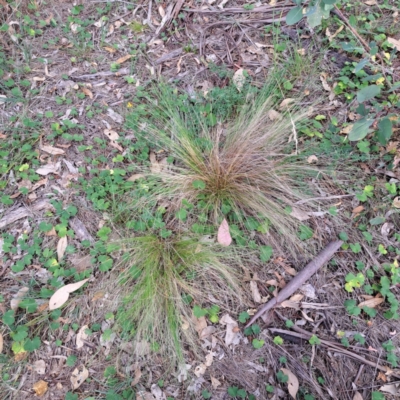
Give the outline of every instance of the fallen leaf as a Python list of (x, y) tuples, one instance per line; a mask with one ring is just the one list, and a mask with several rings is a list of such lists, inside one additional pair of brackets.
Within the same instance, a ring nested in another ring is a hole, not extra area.
[(42, 380), (40, 380), (33, 385), (33, 390), (34, 390), (36, 395), (40, 397), (41, 396), (42, 396), (47, 392), (48, 388), (48, 383)]
[(287, 377), (288, 375), (288, 390), (290, 395), (295, 399), (299, 388), (299, 383), (297, 378), (290, 370), (285, 368), (281, 368), (281, 370)]
[(6, 135), (1, 132), (0, 133), (0, 139), (5, 139), (8, 137)]
[(220, 4), (217, 6), (221, 9), (223, 9), (224, 5), (230, 0), (222, 0)]
[(76, 348), (79, 349), (83, 347), (88, 336), (85, 331), (88, 329), (88, 325), (83, 325), (79, 330), (76, 337)]
[(49, 174), (54, 174), (58, 173), (60, 166), (60, 162), (56, 162), (58, 163), (50, 163), (41, 167), (39, 167), (36, 171), (37, 174), (45, 176)]
[(400, 197), (396, 197), (393, 201), (392, 205), (394, 206), (392, 207), (399, 208), (400, 208)]
[(128, 181), (132, 182), (145, 177), (144, 175), (139, 173), (140, 174), (135, 174), (128, 178), (127, 181)]
[(83, 93), (91, 99), (93, 99), (93, 94), (88, 88), (82, 87), (82, 89), (81, 89)]
[(375, 5), (377, 4), (377, 0), (367, 0), (363, 2), (367, 5)]
[(360, 205), (360, 206), (354, 208), (352, 211), (353, 214), (357, 214), (363, 211), (364, 210), (364, 206)]
[(339, 132), (342, 134), (349, 134), (353, 128), (353, 124), (350, 124), (344, 128)]
[(202, 331), (207, 327), (207, 322), (205, 316), (198, 318), (193, 315), (192, 319), (193, 319), (195, 325), (195, 329), (198, 333), (200, 337)]
[(29, 288), (27, 287), (22, 287), (16, 294), (10, 302), (10, 309), (16, 311), (20, 303), (24, 297), (29, 291)]
[(119, 114), (112, 109), (110, 108), (108, 108), (107, 111), (107, 115), (114, 121), (119, 124), (122, 124), (124, 122), (124, 118)]
[(109, 139), (110, 141), (110, 145), (115, 148), (122, 152), (123, 150), (123, 148), (115, 141), (119, 139), (119, 136), (117, 132), (113, 130), (109, 129), (105, 129), (103, 132)]
[(381, 228), (381, 232), (382, 236), (387, 237), (390, 233), (393, 228), (394, 228), (394, 224), (389, 222), (385, 222), (382, 226)]
[(280, 119), (283, 116), (280, 113), (272, 109), (267, 112), (267, 114), (268, 118), (272, 121)]
[(52, 155), (60, 155), (65, 153), (65, 151), (61, 149), (54, 147), (50, 145), (43, 145), (39, 148), (43, 151)]
[(158, 10), (161, 17), (164, 18), (166, 14), (165, 13), (165, 9), (161, 6), (163, 5), (159, 5)]
[(353, 398), (353, 400), (363, 400), (363, 398), (361, 394), (357, 391), (356, 393), (355, 391), (355, 394)]
[(111, 53), (115, 53), (117, 50), (115, 48), (109, 47), (105, 46), (107, 47), (104, 47), (105, 50)]
[(253, 299), (255, 303), (261, 303), (261, 295), (258, 289), (257, 283), (254, 281), (250, 281), (250, 291), (251, 289)]
[(0, 332), (0, 354), (2, 353), (3, 349), (3, 336)]
[(211, 351), (209, 351), (211, 352), (206, 355), (206, 360), (205, 364), (207, 367), (211, 366), (213, 362), (213, 358), (215, 354)]
[(226, 345), (235, 344), (239, 343), (238, 342), (238, 331), (235, 329), (238, 328), (238, 323), (228, 314), (224, 314), (226, 315), (223, 315), (219, 322), (223, 325), (226, 325), (226, 329), (225, 342)]
[(304, 295), (300, 293), (296, 294), (293, 294), (295, 295), (291, 296), (289, 300), (293, 302), (300, 302), (304, 297)]
[(314, 299), (316, 298), (315, 288), (310, 284), (303, 284), (300, 289), (305, 295), (305, 296), (309, 298)]
[(219, 244), (226, 247), (230, 245), (232, 241), (232, 239), (229, 230), (229, 226), (227, 221), (224, 217), (224, 219), (218, 229), (217, 240)]
[(201, 340), (202, 339), (206, 339), (207, 338), (216, 332), (216, 328), (214, 326), (210, 325), (210, 326), (205, 327), (201, 332), (199, 336)]
[(179, 367), (179, 369), (177, 375), (178, 382), (181, 383), (187, 379), (187, 375), (189, 370), (191, 369), (191, 365), (189, 364), (181, 364)]
[(68, 244), (68, 241), (67, 236), (63, 236), (65, 237), (60, 238), (57, 245), (57, 253), (58, 261), (60, 262), (63, 257)]
[(51, 297), (49, 301), (49, 310), (52, 310), (60, 308), (68, 299), (69, 298), (69, 294), (77, 290), (85, 284), (89, 279), (84, 279), (84, 280), (71, 284), (66, 285), (57, 290)]
[(139, 367), (137, 367), (134, 372), (134, 378), (132, 382), (131, 381), (131, 386), (134, 386), (139, 382), (142, 375), (141, 370)]
[(136, 400), (155, 400), (154, 396), (149, 392), (143, 391), (137, 391), (136, 396)]
[(295, 101), (293, 98), (286, 98), (288, 99), (284, 99), (280, 104), (279, 108), (282, 109), (288, 108), (289, 105)]
[(38, 360), (33, 363), (33, 369), (36, 373), (40, 374), (40, 375), (45, 373), (46, 365), (44, 360)]
[(97, 22), (93, 23), (93, 25), (99, 28), (103, 26), (104, 26), (105, 22), (106, 21), (102, 18), (104, 17), (100, 18)]
[(384, 298), (380, 297), (376, 297), (368, 300), (366, 300), (358, 304), (358, 307), (361, 308), (365, 306), (372, 308), (374, 308), (380, 304), (384, 302)]
[(72, 385), (73, 390), (75, 390), (80, 387), (83, 383), (89, 376), (89, 372), (86, 368), (86, 367), (82, 365), (81, 369), (75, 368), (75, 369), (72, 373), (70, 380)]
[(310, 217), (308, 213), (298, 208), (294, 207), (292, 207), (292, 211), (290, 213), (291, 216), (299, 220), (300, 221), (304, 221), (309, 219)]
[(326, 74), (321, 74), (320, 77), (321, 82), (324, 89), (325, 90), (329, 92), (331, 92), (332, 89), (331, 88), (327, 82), (326, 79)]
[(198, 377), (203, 376), (206, 371), (207, 368), (205, 364), (202, 363), (196, 367), (194, 371), (194, 374)]
[(285, 300), (280, 303), (280, 305), (281, 307), (286, 308), (292, 308), (298, 310), (300, 309), (300, 305), (299, 302), (290, 300)]
[(115, 63), (117, 64), (121, 64), (128, 60), (133, 56), (129, 54), (127, 55), (122, 57), (118, 59), (117, 59)]
[(390, 38), (387, 38), (388, 43), (392, 44), (397, 50), (398, 51), (400, 51), (400, 40), (397, 40), (393, 38), (389, 37)]
[(315, 163), (318, 162), (318, 158), (314, 155), (312, 155), (308, 157), (307, 160), (308, 163), (311, 164), (315, 162)]
[(158, 384), (152, 384), (150, 389), (152, 394), (156, 400), (166, 400), (166, 396), (163, 392)]
[(399, 395), (400, 393), (400, 389), (399, 384), (386, 384), (388, 385), (383, 385), (379, 390), (383, 392), (385, 392), (394, 395)]
[(211, 378), (212, 387), (215, 389), (217, 389), (221, 384), (221, 382), (217, 379), (212, 376), (210, 376)]
[(241, 88), (242, 89), (246, 79), (246, 77), (244, 74), (244, 70), (242, 67), (235, 72), (232, 79), (233, 83), (239, 92), (241, 92)]
[(386, 373), (384, 373), (381, 371), (379, 371), (377, 376), (377, 380), (380, 380), (384, 382), (387, 382), (387, 378), (385, 374)]

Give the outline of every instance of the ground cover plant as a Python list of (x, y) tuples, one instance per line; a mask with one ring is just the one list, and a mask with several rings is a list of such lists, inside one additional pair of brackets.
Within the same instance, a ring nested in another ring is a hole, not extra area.
[[(323, 1), (262, 4), (237, 0), (210, 2), (100, 2), (15, 1), (0, 1), (0, 384), (1, 398), (108, 399), (182, 399), (187, 398), (296, 399), (394, 399), (398, 397), (398, 306), (400, 221), (399, 211), (399, 18), (397, 1)], [(343, 240), (341, 250), (282, 305), (246, 328), (255, 312), (298, 276), (298, 272), (331, 240)]]

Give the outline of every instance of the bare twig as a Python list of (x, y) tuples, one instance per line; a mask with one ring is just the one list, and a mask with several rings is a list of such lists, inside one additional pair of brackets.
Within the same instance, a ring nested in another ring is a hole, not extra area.
[(300, 272), (280, 291), (276, 297), (272, 299), (261, 308), (251, 319), (246, 326), (247, 327), (253, 324), (256, 320), (273, 307), (284, 300), (291, 295), (319, 269), (327, 262), (328, 262), (341, 246), (344, 243), (341, 241), (335, 241), (328, 244), (328, 246), (320, 253)]
[(322, 197), (318, 197), (301, 200), (298, 201), (293, 204), (303, 204), (311, 201), (318, 200), (327, 200), (343, 198), (350, 197), (354, 197), (354, 195), (353, 194), (350, 194), (346, 195), (338, 195)]
[(284, 6), (280, 7), (267, 5), (263, 5), (265, 6), (256, 7), (252, 9), (246, 9), (237, 7), (233, 8), (217, 9), (207, 10), (209, 9), (192, 9), (184, 8), (183, 11), (195, 13), (208, 14), (229, 14), (238, 13), (242, 14), (247, 13), (261, 13), (281, 11), (288, 11), (295, 6)]

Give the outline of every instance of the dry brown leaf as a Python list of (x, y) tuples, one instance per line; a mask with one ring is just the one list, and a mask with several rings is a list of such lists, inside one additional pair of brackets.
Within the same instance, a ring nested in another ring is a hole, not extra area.
[(60, 238), (57, 245), (57, 251), (58, 261), (60, 262), (63, 257), (68, 244), (68, 241), (67, 236), (63, 236), (65, 237)]
[(353, 127), (353, 124), (350, 124), (344, 128), (339, 132), (342, 134), (349, 134), (351, 131)]
[(137, 391), (136, 396), (136, 400), (155, 400), (154, 396), (149, 392), (141, 391)]
[(217, 389), (221, 384), (221, 382), (217, 379), (212, 376), (210, 376), (211, 378), (212, 387), (215, 389)]
[(79, 349), (83, 347), (88, 336), (85, 331), (88, 329), (88, 325), (83, 325), (79, 330), (76, 337), (76, 348)]
[(287, 98), (285, 99), (280, 103), (279, 108), (282, 109), (288, 108), (289, 105), (295, 101), (295, 99), (291, 98)]
[(288, 390), (290, 395), (295, 399), (299, 388), (299, 383), (297, 378), (290, 370), (285, 368), (281, 368), (281, 370), (287, 377), (288, 375)]
[(332, 89), (331, 88), (329, 84), (327, 83), (326, 78), (326, 74), (321, 74), (320, 77), (321, 82), (324, 89), (325, 90), (329, 92), (331, 92)]
[(211, 326), (208, 326), (201, 331), (200, 336), (199, 334), (200, 339), (205, 339), (207, 338), (216, 332), (216, 328), (214, 326), (210, 325)]
[(207, 368), (205, 364), (202, 363), (196, 367), (194, 371), (194, 374), (198, 377), (203, 376), (206, 371)]
[(400, 208), (400, 197), (396, 197), (393, 201), (392, 205), (394, 206), (392, 207), (399, 208)]
[(229, 226), (227, 221), (224, 217), (224, 219), (218, 229), (217, 240), (219, 244), (226, 247), (230, 245), (232, 241), (231, 234), (230, 236)]
[(232, 79), (233, 83), (239, 92), (241, 92), (241, 88), (242, 89), (246, 79), (246, 77), (244, 73), (244, 69), (243, 68), (239, 68), (234, 74)]
[(36, 395), (40, 397), (41, 396), (42, 396), (47, 392), (48, 388), (48, 383), (42, 380), (40, 380), (33, 385), (33, 390), (34, 390)]
[(198, 333), (200, 337), (201, 336), (201, 332), (207, 327), (207, 322), (205, 317), (203, 316), (199, 318), (198, 318), (193, 315), (192, 318), (195, 325), (195, 329)]
[(207, 367), (211, 366), (213, 362), (213, 358), (215, 354), (211, 351), (206, 355), (205, 359), (206, 358), (205, 364)]
[(56, 162), (58, 163), (50, 163), (41, 167), (39, 167), (36, 171), (36, 173), (40, 175), (45, 176), (49, 174), (54, 174), (58, 173), (60, 166), (60, 162)]
[(290, 213), (291, 216), (299, 220), (300, 221), (304, 221), (309, 219), (310, 217), (308, 213), (298, 208), (294, 207), (292, 207), (292, 211)]
[(295, 295), (291, 296), (289, 300), (293, 302), (300, 302), (304, 297), (304, 295), (300, 293), (296, 294), (293, 294)]
[(33, 363), (33, 369), (36, 373), (40, 374), (40, 375), (45, 373), (46, 365), (44, 360), (38, 360)]
[(383, 392), (391, 394), (395, 396), (398, 395), (396, 396), (400, 395), (400, 388), (399, 384), (386, 384), (388, 385), (383, 385), (379, 390)]
[(93, 99), (93, 94), (88, 88), (82, 87), (82, 89), (81, 89), (83, 93), (91, 99)]
[(113, 130), (109, 129), (105, 129), (103, 132), (109, 139), (110, 141), (110, 145), (115, 148), (122, 152), (123, 150), (123, 148), (115, 141), (119, 139), (119, 136), (117, 132)]
[(363, 400), (363, 398), (361, 394), (357, 391), (356, 393), (355, 391), (355, 394), (353, 398), (353, 400)]
[(377, 380), (383, 380), (381, 381), (385, 382), (387, 381), (387, 377), (386, 377), (385, 373), (384, 373), (381, 371), (379, 371), (377, 376)]
[(161, 17), (164, 18), (166, 14), (165, 13), (165, 9), (161, 6), (163, 5), (159, 5), (158, 10)]
[(117, 59), (115, 63), (117, 64), (121, 64), (128, 60), (133, 56), (129, 54), (127, 55), (122, 57), (118, 59)]
[(105, 50), (111, 53), (115, 53), (117, 50), (115, 48), (109, 47), (105, 46), (107, 47), (104, 47)]
[(308, 157), (307, 160), (308, 163), (311, 164), (315, 162), (315, 163), (318, 162), (318, 158), (314, 155), (312, 155)]
[(364, 206), (360, 205), (360, 206), (354, 208), (352, 211), (353, 214), (357, 214), (363, 211), (364, 210)]
[(374, 308), (380, 304), (384, 302), (384, 298), (380, 297), (376, 297), (368, 300), (366, 300), (358, 304), (358, 307), (361, 308), (365, 306), (372, 308)]
[(267, 112), (267, 114), (268, 118), (272, 121), (280, 119), (283, 116), (280, 113), (272, 109)]
[(400, 51), (400, 40), (398, 40), (390, 37), (386, 39), (388, 40), (387, 41), (394, 46), (397, 50), (398, 51)]
[(29, 291), (29, 288), (27, 287), (22, 287), (16, 294), (10, 302), (10, 309), (16, 311), (20, 303), (24, 297)]
[(298, 310), (300, 309), (300, 305), (299, 302), (295, 301), (288, 300), (284, 300), (284, 301), (280, 303), (280, 306), (284, 308), (292, 308)]
[(223, 315), (219, 322), (223, 325), (226, 325), (226, 329), (225, 342), (226, 345), (235, 344), (237, 343), (238, 336), (238, 332), (236, 328), (238, 328), (238, 323), (228, 314), (224, 314), (226, 315)]
[(83, 286), (88, 280), (89, 279), (84, 279), (84, 280), (71, 284), (66, 285), (57, 290), (51, 297), (49, 301), (49, 309), (52, 310), (57, 309), (63, 305), (68, 299), (69, 298), (69, 294), (77, 290)]
[(54, 147), (50, 145), (43, 145), (39, 148), (43, 151), (52, 155), (60, 155), (65, 153), (65, 151), (61, 149)]
[(3, 336), (0, 332), (0, 354), (2, 353), (3, 349)]
[(251, 289), (253, 299), (255, 303), (261, 303), (261, 295), (258, 288), (257, 283), (254, 281), (250, 281), (250, 291)]
[(144, 175), (139, 173), (140, 174), (135, 174), (129, 177), (127, 180), (128, 181), (132, 182), (145, 177)]
[(309, 298), (314, 299), (317, 297), (315, 292), (315, 288), (310, 284), (303, 284), (300, 289), (305, 295), (305, 296)]
[(142, 375), (141, 370), (139, 367), (137, 367), (134, 372), (134, 378), (132, 382), (131, 381), (131, 386), (134, 386), (139, 382)]
[(0, 139), (5, 139), (8, 137), (6, 135), (1, 132), (0, 133)]
[(83, 383), (89, 376), (89, 372), (83, 364), (81, 369), (75, 368), (75, 369), (72, 373), (70, 379), (72, 386), (73, 390), (75, 390), (80, 387)]

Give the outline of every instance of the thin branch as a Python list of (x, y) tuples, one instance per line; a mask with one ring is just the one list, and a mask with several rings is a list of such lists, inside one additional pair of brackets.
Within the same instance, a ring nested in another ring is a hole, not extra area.
[(277, 296), (264, 305), (251, 319), (246, 326), (247, 327), (251, 325), (260, 317), (276, 305), (280, 303), (295, 292), (304, 283), (326, 263), (328, 262), (339, 249), (343, 243), (343, 241), (335, 241), (328, 244), (328, 246), (321, 252), (301, 271), (279, 292)]

